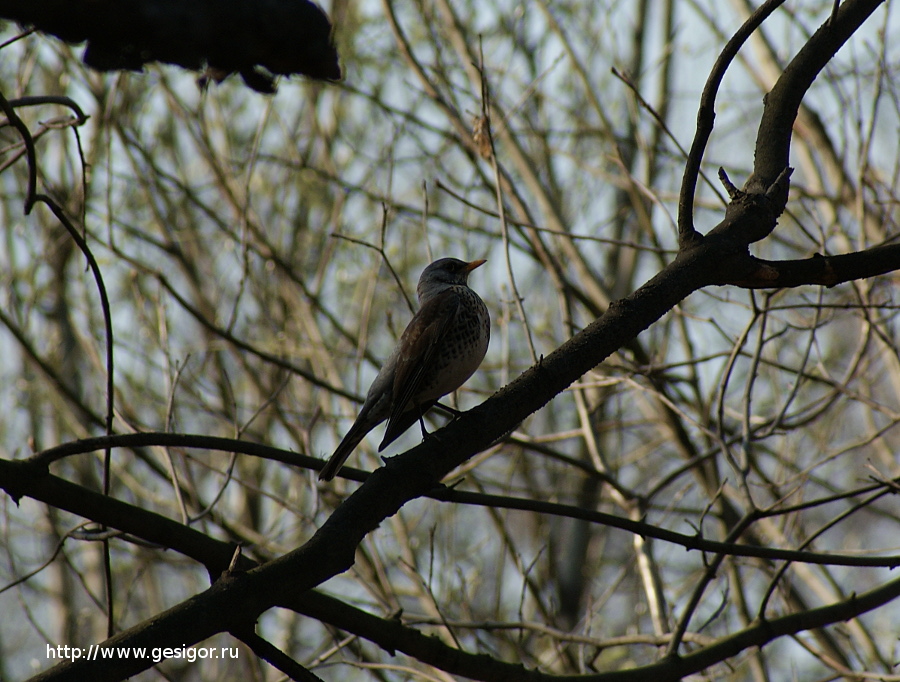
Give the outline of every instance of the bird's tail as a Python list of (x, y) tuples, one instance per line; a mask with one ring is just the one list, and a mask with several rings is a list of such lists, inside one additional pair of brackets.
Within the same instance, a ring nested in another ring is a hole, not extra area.
[(346, 434), (336, 449), (319, 474), (319, 480), (326, 481), (332, 480), (339, 471), (346, 460), (372, 427), (371, 425), (365, 424), (355, 423)]

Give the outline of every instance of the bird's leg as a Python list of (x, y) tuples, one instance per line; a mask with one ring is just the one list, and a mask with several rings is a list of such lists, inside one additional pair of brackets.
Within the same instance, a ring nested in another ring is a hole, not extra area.
[(448, 413), (455, 419), (462, 415), (463, 411), (458, 410), (442, 403), (437, 403), (433, 406), (439, 408), (444, 411)]
[(418, 419), (420, 425), (423, 441), (427, 439), (431, 434), (427, 430), (424, 423), (424, 414), (420, 406), (417, 405)]
[(423, 441), (433, 438), (437, 439), (438, 437), (435, 432), (428, 432), (425, 426), (424, 421), (424, 414), (429, 408), (423, 410), (421, 404), (416, 407), (418, 414), (418, 420), (420, 425)]

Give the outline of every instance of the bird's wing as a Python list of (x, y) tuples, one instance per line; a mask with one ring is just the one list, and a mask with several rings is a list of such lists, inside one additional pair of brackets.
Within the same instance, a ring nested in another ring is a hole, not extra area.
[(431, 400), (420, 404), (418, 410), (412, 409), (400, 414), (396, 419), (389, 421), (382, 440), (378, 447), (379, 453), (383, 450), (419, 420), (420, 415), (424, 415), (432, 407), (438, 402), (435, 400)]
[[(419, 391), (428, 373), (435, 354), (447, 332), (454, 322), (461, 302), (459, 297), (453, 290), (448, 290), (429, 299), (416, 314), (403, 333), (400, 343), (403, 350), (398, 357), (394, 381), (392, 408), (385, 435), (386, 444), (391, 441), (387, 439), (401, 422), (405, 426), (392, 435), (395, 438), (419, 418), (417, 413), (412, 420), (402, 418), (405, 412), (415, 407), (411, 402)], [(426, 407), (434, 405), (432, 400)], [(427, 409), (423, 403), (420, 408)]]

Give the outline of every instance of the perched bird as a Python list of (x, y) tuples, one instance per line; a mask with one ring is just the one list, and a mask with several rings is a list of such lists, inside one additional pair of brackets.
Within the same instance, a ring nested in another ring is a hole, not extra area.
[(444, 258), (431, 263), (423, 272), (418, 282), (417, 293), (420, 308), (407, 326), (392, 353), (385, 362), (371, 386), (359, 415), (319, 475), (319, 480), (331, 480), (361, 440), (381, 422), (388, 420), (384, 437), (378, 449), (382, 450), (422, 417), (441, 397), (459, 388), (478, 368), (486, 354), (490, 335), (490, 317), (484, 302), (467, 284), (468, 274), (486, 260), (467, 262), (453, 258)]

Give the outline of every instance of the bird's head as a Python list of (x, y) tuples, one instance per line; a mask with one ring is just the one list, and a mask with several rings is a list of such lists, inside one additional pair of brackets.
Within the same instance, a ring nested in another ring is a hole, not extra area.
[(469, 273), (486, 262), (483, 258), (469, 262), (454, 258), (443, 258), (433, 262), (427, 266), (420, 277), (417, 288), (417, 293), (420, 301), (433, 295), (452, 285), (466, 285)]

